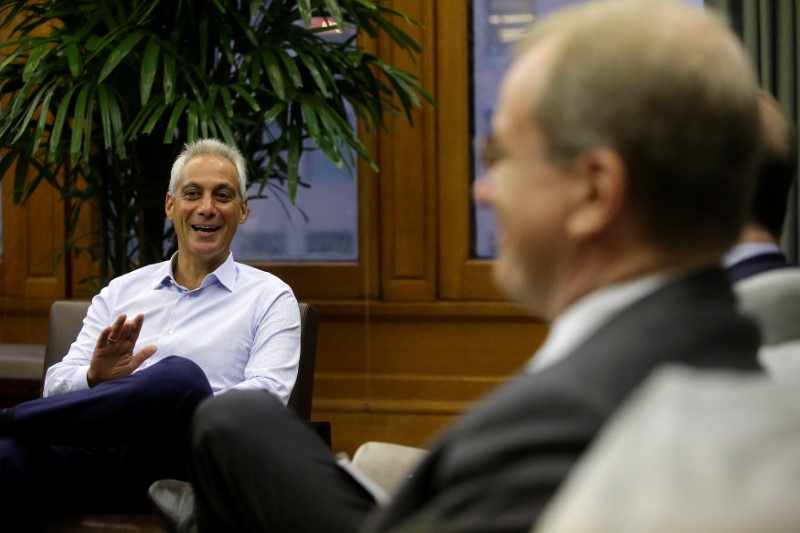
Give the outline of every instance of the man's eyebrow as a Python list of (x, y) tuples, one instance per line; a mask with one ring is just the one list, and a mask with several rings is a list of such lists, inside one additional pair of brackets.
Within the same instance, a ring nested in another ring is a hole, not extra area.
[[(212, 190), (216, 191), (222, 189), (227, 189), (235, 191), (238, 189), (231, 184), (226, 182), (227, 183), (220, 183), (214, 186)], [(178, 190), (184, 190), (187, 188), (191, 187), (204, 188), (198, 182), (192, 181), (187, 181), (180, 186)]]

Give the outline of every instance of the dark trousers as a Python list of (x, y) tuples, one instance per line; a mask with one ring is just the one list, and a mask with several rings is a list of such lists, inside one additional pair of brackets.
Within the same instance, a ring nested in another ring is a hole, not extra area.
[(376, 506), (372, 497), (347, 474), (338, 467), (330, 450), (309, 425), (265, 391), (233, 391), (204, 401), (195, 413), (192, 429), (190, 477), (195, 488), (197, 527), (203, 532), (326, 532), (343, 533), (357, 531), (368, 512)]
[(136, 373), (92, 388), (29, 401), (14, 407), (12, 416), (0, 426), (0, 500), (3, 509), (2, 524), (21, 524), (21, 530), (36, 529), (36, 521), (48, 514), (69, 511), (129, 512), (146, 509), (146, 489), (152, 481), (167, 477), (187, 479), (185, 454), (189, 423), (196, 406), (212, 392), (206, 376), (196, 364), (187, 359), (172, 356)]

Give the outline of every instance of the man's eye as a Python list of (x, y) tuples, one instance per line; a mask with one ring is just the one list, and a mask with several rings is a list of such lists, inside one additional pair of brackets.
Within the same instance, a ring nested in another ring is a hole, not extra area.
[(216, 200), (222, 202), (229, 202), (233, 200), (233, 196), (231, 193), (227, 192), (219, 192), (215, 194), (215, 196)]
[(191, 190), (187, 190), (189, 191), (184, 191), (183, 195), (185, 199), (190, 199), (190, 200), (199, 198), (201, 196), (199, 192), (200, 191)]

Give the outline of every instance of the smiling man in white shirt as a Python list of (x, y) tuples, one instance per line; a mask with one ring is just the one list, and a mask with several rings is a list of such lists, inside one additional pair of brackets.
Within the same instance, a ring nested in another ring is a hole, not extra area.
[(169, 261), (147, 266), (115, 279), (94, 298), (80, 334), (63, 360), (47, 370), (43, 398), (8, 409), (0, 415), (0, 499), (12, 515), (7, 520), (31, 520), (29, 504), (45, 510), (70, 510), (93, 509), (128, 511), (143, 507), (149, 482), (165, 475), (184, 475), (180, 450), (188, 420), (197, 404), (208, 396), (234, 389), (267, 391), (285, 405), (291, 393), (297, 374), (300, 345), (300, 320), (297, 302), (290, 288), (273, 275), (235, 262), (229, 248), (238, 226), (247, 220), (246, 167), (240, 152), (216, 140), (207, 139), (187, 145), (173, 166), (164, 208), (175, 229), (179, 248)]

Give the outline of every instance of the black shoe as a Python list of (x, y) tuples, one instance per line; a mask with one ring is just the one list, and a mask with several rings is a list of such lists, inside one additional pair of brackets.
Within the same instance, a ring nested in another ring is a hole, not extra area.
[(171, 532), (196, 530), (194, 526), (194, 492), (192, 486), (189, 482), (168, 479), (157, 481), (151, 484), (148, 490), (148, 499), (153, 509), (159, 516)]

